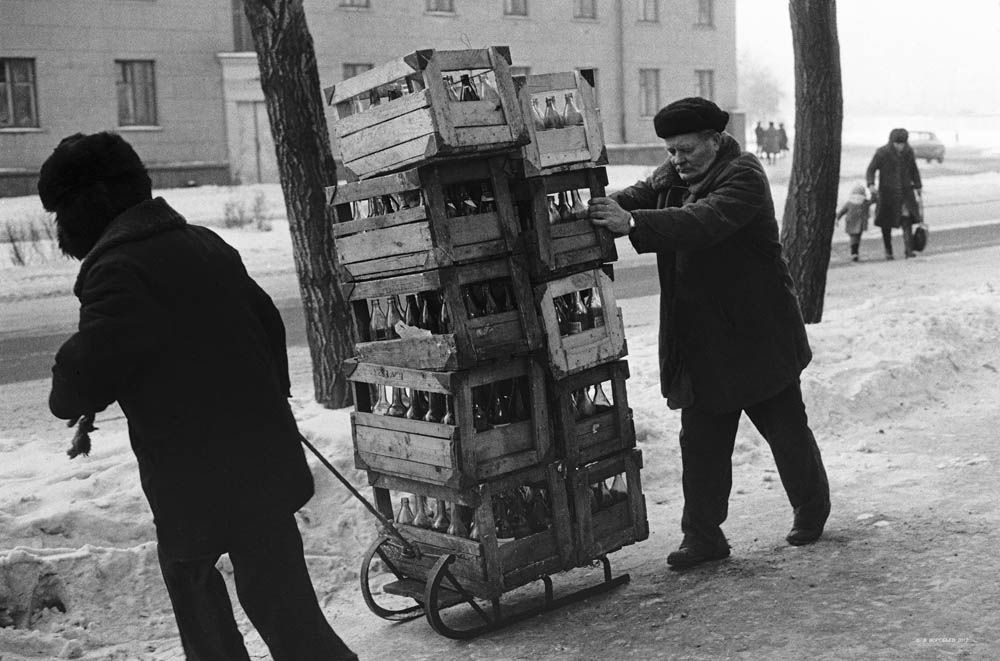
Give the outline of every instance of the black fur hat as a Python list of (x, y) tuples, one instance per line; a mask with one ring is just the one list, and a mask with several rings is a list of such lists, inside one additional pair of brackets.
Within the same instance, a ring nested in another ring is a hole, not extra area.
[(889, 142), (894, 143), (906, 143), (908, 140), (908, 131), (904, 128), (895, 128), (891, 130), (889, 138)]
[(657, 137), (666, 138), (687, 133), (694, 133), (704, 130), (724, 131), (729, 121), (729, 114), (721, 109), (712, 101), (699, 97), (687, 97), (674, 102), (661, 109), (654, 118), (654, 127)]
[(150, 196), (151, 184), (147, 171), (141, 160), (130, 144), (117, 134), (108, 131), (89, 135), (78, 133), (64, 138), (42, 165), (37, 187), (42, 204), (48, 211), (53, 211), (65, 200), (67, 193), (81, 189), (98, 182), (104, 182), (118, 188), (115, 184), (126, 183), (138, 194), (146, 198)]

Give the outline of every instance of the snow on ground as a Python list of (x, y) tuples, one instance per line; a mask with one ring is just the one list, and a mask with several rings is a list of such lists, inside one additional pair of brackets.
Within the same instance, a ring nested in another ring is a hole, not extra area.
[[(153, 528), (140, 487), (123, 417), (116, 407), (98, 416), (92, 455), (71, 461), (65, 455), (72, 431), (50, 417), (46, 407), (47, 381), (0, 386), (0, 634), (0, 656), (5, 661), (54, 658), (167, 660), (183, 658), (156, 561)], [(1000, 248), (891, 261), (866, 262), (830, 271), (824, 321), (808, 327), (815, 358), (802, 379), (810, 419), (824, 452), (865, 450), (866, 438), (840, 436), (844, 429), (868, 422), (873, 430), (884, 417), (937, 404), (943, 391), (961, 383), (973, 369), (1000, 368), (996, 337), (1000, 321)], [(656, 297), (621, 300), (630, 355), (629, 398), (644, 459), (643, 481), (649, 502), (660, 502), (659, 494), (679, 479), (678, 413), (668, 411), (659, 395), (656, 354)], [(353, 592), (358, 609), (364, 609), (355, 585), (362, 554), (375, 533), (368, 513), (313, 459), (318, 494), (298, 516), (320, 602)], [(360, 488), (366, 480), (353, 466), (348, 410), (328, 411), (312, 402), (308, 351), (298, 348), (290, 350), (294, 409), (304, 434)], [(74, 261), (39, 262), (22, 268), (1, 267), (0, 301), (67, 292), (77, 271)], [(242, 254), (255, 275), (292, 268), (287, 225), (277, 221), (272, 232), (219, 230)], [(168, 200), (193, 218), (211, 219), (220, 197), (200, 188), (187, 193), (168, 191)], [(771, 467), (769, 452), (751, 425), (740, 428), (734, 463)], [(267, 658), (261, 643), (237, 605), (238, 621), (256, 658)], [(631, 183), (642, 172), (615, 168), (612, 186)], [(0, 205), (0, 213), (19, 203)]]

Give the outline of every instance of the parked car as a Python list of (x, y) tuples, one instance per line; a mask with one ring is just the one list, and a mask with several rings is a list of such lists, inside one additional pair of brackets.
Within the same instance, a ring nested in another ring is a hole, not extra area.
[(908, 141), (914, 152), (916, 159), (926, 159), (928, 163), (935, 160), (939, 163), (943, 162), (945, 152), (945, 148), (943, 144), (932, 131), (917, 131), (909, 131), (909, 137)]

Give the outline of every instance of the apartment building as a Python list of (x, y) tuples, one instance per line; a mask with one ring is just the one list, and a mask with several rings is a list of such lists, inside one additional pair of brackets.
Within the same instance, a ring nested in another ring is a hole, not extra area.
[[(1, 0), (0, 5), (0, 196), (33, 193), (38, 168), (60, 138), (78, 131), (116, 130), (132, 142), (147, 162), (157, 186), (277, 181), (277, 170), (256, 59), (239, 0)], [(592, 67), (597, 73), (597, 95), (608, 144), (655, 144), (651, 118), (662, 105), (681, 96), (702, 95), (733, 111), (737, 107), (735, 0), (306, 0), (306, 14), (316, 51), (322, 87), (326, 87), (380, 63), (418, 49), (455, 49), (509, 45), (516, 73), (542, 73)]]

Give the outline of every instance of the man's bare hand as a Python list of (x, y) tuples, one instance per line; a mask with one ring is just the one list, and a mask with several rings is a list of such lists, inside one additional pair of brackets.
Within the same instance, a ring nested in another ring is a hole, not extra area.
[(589, 199), (588, 217), (594, 225), (606, 228), (615, 235), (623, 236), (629, 234), (631, 214), (612, 199), (607, 197), (598, 197)]

